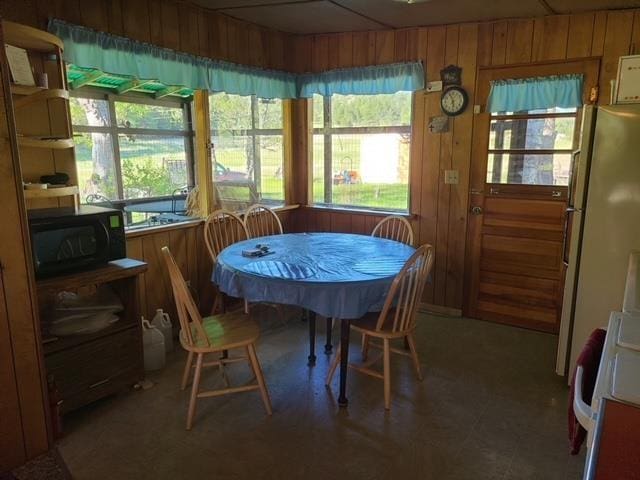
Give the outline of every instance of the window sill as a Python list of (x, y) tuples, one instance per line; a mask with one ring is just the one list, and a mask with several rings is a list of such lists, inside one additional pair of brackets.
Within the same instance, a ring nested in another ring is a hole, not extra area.
[(415, 214), (407, 212), (390, 210), (377, 210), (353, 207), (330, 206), (320, 205), (309, 205), (300, 208), (315, 210), (333, 212), (348, 214), (354, 214), (376, 216), (399, 216), (409, 220), (415, 218)]
[[(175, 230), (195, 227), (205, 222), (205, 219), (199, 218), (195, 218), (195, 219), (182, 222), (178, 222), (171, 224), (143, 227), (135, 229), (125, 230), (126, 239), (149, 235), (156, 233)], [(273, 211), (278, 212), (291, 211), (300, 208), (300, 205), (296, 204), (291, 204), (273, 208)]]

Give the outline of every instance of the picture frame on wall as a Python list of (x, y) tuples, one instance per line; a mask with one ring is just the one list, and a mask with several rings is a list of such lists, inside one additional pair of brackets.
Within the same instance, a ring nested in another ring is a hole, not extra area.
[(617, 78), (615, 83), (613, 99), (612, 103), (617, 104), (625, 104), (640, 103), (640, 55), (633, 55), (631, 56), (621, 56), (619, 59)]

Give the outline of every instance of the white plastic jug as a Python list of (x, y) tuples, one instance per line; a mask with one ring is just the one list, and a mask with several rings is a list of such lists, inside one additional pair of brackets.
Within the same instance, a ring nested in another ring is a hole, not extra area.
[(171, 321), (169, 315), (161, 309), (157, 309), (154, 317), (151, 322), (152, 325), (158, 329), (162, 333), (164, 337), (165, 347), (165, 351), (169, 352), (173, 351), (173, 331)]
[(156, 327), (152, 325), (143, 316), (142, 320), (143, 338), (144, 364), (145, 371), (151, 371), (158, 370), (164, 367), (165, 363), (165, 355), (164, 336)]

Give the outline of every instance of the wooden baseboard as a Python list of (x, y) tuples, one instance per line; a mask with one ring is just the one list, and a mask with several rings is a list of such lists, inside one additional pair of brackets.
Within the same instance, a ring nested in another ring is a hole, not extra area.
[(437, 305), (426, 303), (420, 303), (419, 310), (423, 312), (454, 317), (462, 317), (462, 310), (460, 309), (449, 307)]

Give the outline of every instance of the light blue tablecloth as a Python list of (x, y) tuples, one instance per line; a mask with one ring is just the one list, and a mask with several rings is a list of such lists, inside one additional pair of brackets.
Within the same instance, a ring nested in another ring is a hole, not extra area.
[[(279, 235), (257, 238), (233, 244), (220, 253), (212, 278), (222, 292), (234, 297), (244, 298), (250, 302), (268, 302), (300, 306), (323, 316), (344, 319), (356, 319), (371, 311), (379, 311), (382, 307), (392, 281), (405, 262), (414, 252), (414, 248), (398, 242), (369, 236), (333, 233), (303, 233)], [(273, 254), (257, 258), (242, 257), (242, 250), (254, 248), (257, 244), (268, 245)]]

